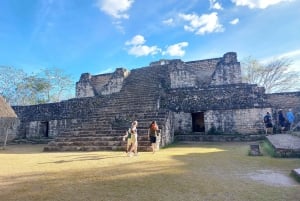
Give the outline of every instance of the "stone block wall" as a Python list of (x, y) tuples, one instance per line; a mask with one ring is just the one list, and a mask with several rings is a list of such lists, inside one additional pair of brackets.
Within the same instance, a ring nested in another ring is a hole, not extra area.
[(169, 144), (173, 143), (174, 139), (174, 125), (175, 125), (173, 113), (172, 112), (168, 112), (168, 116), (166, 120), (164, 125), (161, 126), (162, 131), (163, 135), (161, 137), (161, 143), (162, 147), (163, 147)]
[(128, 76), (130, 72), (127, 70), (123, 68), (118, 68), (112, 73), (102, 74), (93, 76), (88, 73), (85, 73), (81, 75), (80, 79), (76, 84), (76, 98), (86, 97), (90, 97), (98, 95), (106, 95), (119, 92), (122, 88), (124, 79)]
[(73, 124), (77, 120), (92, 114), (94, 112), (94, 108), (100, 107), (100, 108), (107, 104), (109, 98), (101, 98), (91, 97), (89, 98), (71, 99), (67, 101), (64, 101), (56, 103), (45, 104), (26, 106), (14, 106), (12, 107), (16, 113), (20, 118), (20, 125), (18, 129), (17, 135), (19, 138), (23, 138), (27, 137), (32, 138), (43, 137), (43, 129), (48, 129), (47, 132), (48, 137), (54, 137), (61, 131)]
[(241, 134), (245, 134), (264, 133), (264, 128), (263, 117), (267, 111), (271, 112), (271, 108), (254, 108), (250, 109), (245, 109), (223, 110), (210, 110), (205, 112), (205, 126), (207, 133), (213, 129), (217, 132), (228, 134), (232, 134), (237, 133)]
[(265, 97), (263, 88), (257, 87), (257, 85), (240, 84), (234, 85), (226, 85), (203, 88), (198, 89), (194, 88), (174, 89), (168, 91), (166, 99), (164, 103), (161, 103), (161, 107), (165, 107), (173, 111), (178, 112), (193, 112), (211, 110), (234, 109), (240, 109), (253, 108), (257, 107), (259, 108), (268, 107), (271, 105), (265, 101)]
[(180, 134), (191, 133), (192, 131), (192, 117), (191, 113), (179, 112), (174, 112), (173, 117), (174, 115), (174, 128), (175, 134)]
[[(267, 111), (271, 112), (271, 108), (253, 108), (251, 109), (243, 109), (221, 110), (208, 110), (204, 112), (205, 133), (210, 134), (236, 134), (234, 133), (243, 134), (250, 134), (263, 133), (264, 131), (263, 117)], [(189, 134), (193, 132), (192, 127), (192, 113), (179, 112), (174, 114), (174, 130), (175, 134)]]
[(214, 85), (234, 84), (240, 83), (242, 82), (241, 75), (241, 69), (240, 64), (241, 63), (237, 62), (237, 57), (236, 53), (230, 52), (225, 54), (224, 55), (222, 59), (217, 65), (215, 71), (212, 76), (212, 80), (211, 84)]
[(235, 52), (230, 52), (225, 54), (222, 58), (209, 59), (190, 62), (175, 61), (169, 61), (168, 68), (169, 66), (171, 84), (171, 88), (177, 88), (196, 87), (202, 88), (203, 86), (214, 85), (237, 84), (242, 82), (241, 75), (241, 71), (240, 64), (237, 60), (237, 56)]
[(93, 87), (93, 84), (92, 77), (89, 73), (85, 73), (81, 75), (80, 80), (80, 81), (76, 83), (76, 98), (86, 97), (90, 97), (95, 96), (95, 91)]

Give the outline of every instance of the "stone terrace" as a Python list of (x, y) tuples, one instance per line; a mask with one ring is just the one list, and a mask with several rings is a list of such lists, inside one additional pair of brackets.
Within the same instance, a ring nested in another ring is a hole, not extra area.
[(275, 156), (282, 157), (300, 157), (300, 137), (288, 134), (275, 134), (277, 135), (272, 135), (266, 136), (267, 139), (274, 149), (275, 151)]

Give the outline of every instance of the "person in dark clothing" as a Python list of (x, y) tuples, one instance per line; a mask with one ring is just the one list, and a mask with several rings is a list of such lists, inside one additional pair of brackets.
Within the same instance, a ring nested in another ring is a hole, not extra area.
[(155, 154), (156, 149), (157, 137), (158, 131), (159, 129), (157, 124), (156, 121), (153, 121), (150, 125), (148, 131), (148, 137), (150, 141), (153, 154), (154, 152)]
[(273, 127), (270, 113), (268, 111), (264, 117), (264, 121), (266, 134), (271, 133), (272, 135), (273, 131), (272, 133)]
[(286, 120), (283, 114), (282, 110), (279, 110), (278, 115), (278, 120), (279, 126), (281, 129), (281, 133), (285, 128), (286, 124)]

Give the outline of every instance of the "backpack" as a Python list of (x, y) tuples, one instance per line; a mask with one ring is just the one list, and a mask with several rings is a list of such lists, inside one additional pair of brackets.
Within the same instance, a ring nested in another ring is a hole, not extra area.
[(270, 116), (268, 115), (267, 114), (264, 118), (264, 123), (270, 123)]

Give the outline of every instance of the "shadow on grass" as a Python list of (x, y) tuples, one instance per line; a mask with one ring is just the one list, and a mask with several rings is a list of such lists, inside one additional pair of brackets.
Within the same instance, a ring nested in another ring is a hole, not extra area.
[[(87, 200), (103, 201), (128, 200), (161, 200), (165, 201), (198, 200), (258, 200), (262, 201), (273, 200), (296, 200), (300, 197), (299, 186), (279, 187), (269, 185), (247, 178), (247, 174), (262, 168), (278, 169), (283, 167), (287, 169), (300, 164), (300, 161), (271, 159), (271, 164), (269, 159), (263, 157), (255, 158), (247, 156), (248, 146), (235, 144), (218, 146), (208, 145), (199, 145), (195, 146), (187, 145), (180, 145), (167, 148), (155, 154), (145, 153), (138, 157), (131, 158), (114, 153), (108, 155), (94, 154), (82, 155), (78, 153), (59, 157), (66, 157), (66, 159), (50, 162), (38, 163), (43, 164), (54, 163), (60, 165), (50, 170), (41, 168), (40, 172), (35, 172), (13, 176), (1, 176), (0, 197), (4, 200), (29, 200), (33, 201), (44, 200), (78, 201)], [(83, 166), (88, 162), (98, 160), (97, 164), (91, 163), (90, 167)], [(70, 163), (70, 169), (64, 170), (64, 163)], [(76, 162), (76, 166), (71, 165), (71, 162)], [(74, 160), (68, 157), (75, 157)], [(80, 168), (80, 163), (84, 168)]]
[[(47, 162), (39, 163), (37, 164), (48, 164), (55, 163), (59, 164), (62, 163), (66, 163), (82, 161), (93, 161), (93, 160), (95, 161), (107, 159), (118, 158), (123, 158), (127, 157), (123, 154), (124, 155), (114, 156), (106, 156), (92, 155), (77, 157), (78, 158), (67, 160), (59, 160), (51, 162)], [(73, 156), (67, 156), (70, 157), (75, 157)]]

